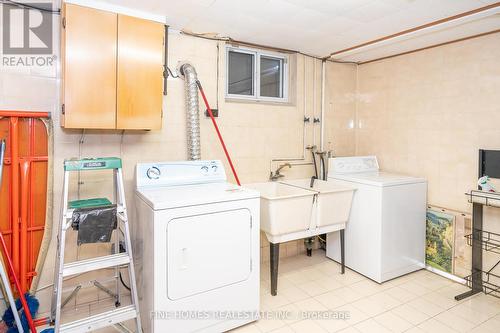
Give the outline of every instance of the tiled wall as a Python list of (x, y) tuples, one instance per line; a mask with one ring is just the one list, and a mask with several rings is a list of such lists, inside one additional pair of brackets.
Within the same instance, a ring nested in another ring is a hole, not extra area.
[[(428, 179), (428, 202), (434, 205), (471, 213), (471, 205), (467, 203), (465, 192), (476, 187), (477, 175), (478, 149), (500, 149), (500, 33), (486, 36), (444, 46), (359, 66), (359, 91), (357, 111), (356, 153), (360, 155), (369, 154), (377, 155), (382, 169), (424, 177)], [(485, 229), (500, 232), (500, 210), (487, 208), (485, 215)], [(486, 268), (496, 258), (486, 254)]]
[(429, 184), (429, 202), (439, 206), (460, 210), (470, 210), (463, 193), (474, 186), (477, 179), (477, 157), (479, 148), (500, 149), (500, 63), (500, 33), (359, 66), (359, 88), (356, 139), (356, 154), (376, 154), (383, 169), (427, 177)]

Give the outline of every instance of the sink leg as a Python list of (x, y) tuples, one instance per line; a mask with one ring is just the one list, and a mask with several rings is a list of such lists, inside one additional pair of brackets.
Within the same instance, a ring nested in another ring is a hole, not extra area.
[(313, 256), (312, 255), (312, 251), (314, 240), (314, 238), (310, 237), (305, 239), (304, 240), (304, 244), (306, 248), (306, 255), (309, 257)]
[(278, 274), (279, 254), (279, 243), (276, 244), (270, 243), (270, 263), (271, 285), (271, 295), (276, 297), (277, 293)]
[(344, 234), (345, 230), (343, 229), (341, 230), (340, 231), (340, 236), (341, 254), (341, 274), (344, 274), (345, 272), (345, 232)]

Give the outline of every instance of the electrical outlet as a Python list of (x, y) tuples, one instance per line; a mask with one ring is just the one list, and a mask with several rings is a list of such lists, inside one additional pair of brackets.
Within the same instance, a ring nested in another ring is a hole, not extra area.
[[(215, 119), (216, 118), (218, 117), (218, 109), (211, 109), (212, 111), (212, 113)], [(208, 111), (209, 110), (205, 110), (205, 115), (206, 117), (210, 117)]]

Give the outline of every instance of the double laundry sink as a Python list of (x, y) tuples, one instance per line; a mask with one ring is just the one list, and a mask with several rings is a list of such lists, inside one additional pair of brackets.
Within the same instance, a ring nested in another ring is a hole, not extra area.
[(333, 184), (327, 181), (315, 180), (311, 188), (311, 179), (300, 179), (280, 182), (269, 182), (249, 184), (244, 186), (260, 191), (261, 201), (261, 229), (265, 232), (268, 239), (271, 243), (278, 243), (315, 236), (344, 229), (349, 217), (354, 190), (350, 187)]

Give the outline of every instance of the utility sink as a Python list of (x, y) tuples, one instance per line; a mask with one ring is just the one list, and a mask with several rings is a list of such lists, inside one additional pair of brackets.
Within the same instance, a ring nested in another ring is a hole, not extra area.
[(306, 189), (277, 182), (264, 182), (262, 183), (245, 184), (245, 187), (254, 189), (260, 192), (261, 202), (261, 228), (266, 234), (269, 240), (273, 242), (273, 237), (303, 231), (309, 229), (313, 210), (313, 203), (315, 199), (316, 192)]
[(271, 243), (279, 243), (297, 239), (310, 237), (320, 234), (336, 231), (344, 228), (349, 216), (354, 189), (346, 186), (337, 185), (326, 181), (315, 180), (314, 187), (310, 188), (310, 179), (295, 180), (279, 182), (269, 182), (245, 184), (245, 186), (259, 191), (261, 199), (261, 229), (265, 232), (268, 239)]
[(320, 180), (314, 180), (314, 184), (312, 188), (310, 187), (311, 181), (310, 179), (301, 179), (297, 180), (283, 181), (282, 184), (289, 185), (304, 189), (312, 190), (317, 192), (317, 208), (315, 211), (316, 215), (313, 223), (317, 229), (326, 226), (336, 224), (346, 223), (349, 217), (354, 191), (355, 189), (351, 187), (335, 184), (331, 182)]
[[(349, 217), (354, 189), (349, 187), (335, 184), (326, 181), (316, 180), (311, 188), (311, 179), (301, 179), (289, 181), (247, 184), (244, 186), (260, 191), (261, 210), (261, 229), (265, 232), (270, 244), (270, 255), (271, 291), (272, 296), (277, 295), (279, 253), (280, 243), (311, 237), (340, 230), (342, 235)], [(341, 266), (341, 273), (345, 271), (344, 255), (342, 255)], [(341, 253), (344, 254), (344, 246), (343, 237), (341, 237)]]

